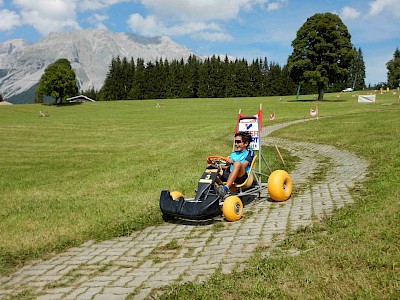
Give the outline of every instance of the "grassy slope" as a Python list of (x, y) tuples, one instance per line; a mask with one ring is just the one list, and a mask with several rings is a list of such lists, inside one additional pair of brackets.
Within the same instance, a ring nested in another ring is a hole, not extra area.
[[(328, 299), (358, 298), (363, 299), (398, 299), (400, 292), (400, 247), (400, 185), (400, 152), (399, 103), (397, 99), (392, 106), (375, 105), (360, 107), (361, 113), (350, 112), (342, 112), (331, 118), (323, 119), (317, 125), (313, 122), (301, 124), (279, 131), (275, 135), (296, 140), (335, 145), (342, 149), (347, 149), (368, 159), (370, 175), (361, 189), (353, 191), (357, 203), (338, 211), (332, 216), (310, 228), (306, 228), (289, 237), (279, 248), (273, 251), (274, 255), (269, 257), (261, 256), (266, 249), (260, 249), (243, 272), (227, 276), (218, 274), (204, 285), (188, 284), (182, 287), (170, 287), (168, 293), (161, 298), (172, 299)], [(287, 256), (287, 250), (300, 250), (300, 256)]]
[[(242, 108), (244, 113), (255, 113), (261, 100), (265, 114), (274, 110), (279, 121), (303, 118), (314, 103), (304, 102), (281, 101), (277, 98), (251, 99), (238, 99), (167, 100), (162, 102), (163, 107), (157, 109), (153, 101), (136, 101), (93, 103), (68, 107), (47, 107), (36, 105), (23, 105), (0, 108), (1, 146), (3, 151), (0, 161), (0, 205), (0, 264), (3, 271), (19, 262), (92, 239), (101, 239), (128, 233), (132, 230), (161, 222), (157, 198), (161, 189), (180, 189), (186, 194), (192, 193), (207, 155), (229, 153), (230, 144), (225, 137), (231, 133), (238, 109)], [(319, 122), (317, 128), (305, 124), (286, 129), (278, 135), (331, 144), (351, 150), (370, 159), (375, 177), (371, 178), (362, 194), (363, 203), (342, 211), (330, 221), (321, 225), (321, 230), (301, 233), (298, 241), (291, 239), (289, 245), (303, 245), (301, 238), (315, 240), (319, 250), (333, 247), (327, 237), (337, 239), (337, 246), (343, 245), (343, 234), (352, 223), (358, 224), (358, 217), (366, 216), (371, 223), (379, 213), (383, 215), (381, 224), (386, 224), (380, 231), (386, 232), (391, 243), (398, 227), (387, 230), (386, 223), (398, 219), (398, 211), (387, 212), (380, 208), (388, 206), (375, 198), (383, 195), (388, 204), (398, 201), (399, 191), (395, 189), (393, 172), (398, 169), (398, 150), (394, 144), (399, 133), (395, 119), (398, 118), (398, 105), (383, 106), (379, 103), (371, 105), (358, 105), (350, 95), (346, 95), (349, 101), (341, 102), (333, 95), (330, 101), (319, 104), (320, 114), (337, 116)], [(270, 264), (283, 268), (281, 281), (274, 277), (273, 282), (286, 282), (285, 266), (290, 263), (293, 273), (302, 262), (283, 256), (275, 260), (255, 259), (248, 271), (255, 274), (254, 278), (264, 289), (250, 290), (251, 296), (268, 295), (271, 284), (263, 274), (269, 270), (271, 277), (276, 275)], [(279, 284), (271, 287), (278, 295), (297, 290), (291, 287), (286, 289)], [(38, 110), (45, 110), (51, 115), (47, 118), (38, 118)], [(312, 271), (307, 257), (301, 272)], [(390, 111), (389, 118), (378, 118), (379, 111)], [(244, 273), (227, 278), (226, 285), (237, 276), (252, 277)], [(235, 293), (224, 287), (228, 297), (235, 298)], [(364, 203), (372, 205), (362, 208), (361, 216), (358, 207)], [(381, 144), (368, 142), (380, 138)], [(314, 257), (314, 250), (304, 254)], [(179, 290), (179, 294), (184, 298), (185, 290)], [(208, 288), (197, 295), (214, 290)], [(380, 251), (378, 246), (371, 259)], [(354, 131), (354, 136), (342, 133)], [(344, 251), (344, 255), (351, 255), (352, 251)], [(323, 135), (309, 134), (311, 130), (314, 134), (320, 131)], [(383, 268), (383, 273), (387, 275), (387, 268)], [(299, 290), (303, 289), (300, 281)], [(395, 253), (398, 262), (399, 255)]]
[[(87, 103), (80, 105), (57, 107), (38, 105), (20, 105), (0, 107), (0, 142), (2, 153), (0, 160), (0, 271), (27, 260), (93, 239), (104, 239), (125, 234), (137, 229), (162, 222), (159, 210), (159, 194), (162, 189), (179, 189), (187, 195), (192, 193), (208, 155), (228, 153), (231, 145), (226, 138), (232, 131), (239, 105), (252, 107), (251, 112), (258, 109), (259, 99), (209, 100), (174, 100), (162, 101), (162, 108), (156, 108), (156, 101), (131, 101)], [(47, 112), (49, 117), (39, 119), (39, 110)]]

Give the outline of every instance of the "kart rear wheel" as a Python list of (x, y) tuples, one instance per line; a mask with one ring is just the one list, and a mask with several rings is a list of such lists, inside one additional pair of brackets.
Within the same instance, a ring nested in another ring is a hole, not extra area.
[(271, 174), (268, 179), (268, 192), (272, 200), (279, 201), (285, 201), (291, 196), (292, 190), (292, 183), (291, 179), (289, 175), (286, 171), (282, 170), (276, 170), (271, 173)]
[(170, 194), (173, 200), (179, 200), (179, 198), (183, 197), (183, 194), (181, 192), (177, 191), (174, 191), (170, 192)]
[(240, 219), (242, 219), (241, 218), (243, 214), (243, 204), (240, 198), (236, 196), (228, 196), (224, 201), (222, 209), (223, 215), (226, 220), (230, 222), (236, 221)]

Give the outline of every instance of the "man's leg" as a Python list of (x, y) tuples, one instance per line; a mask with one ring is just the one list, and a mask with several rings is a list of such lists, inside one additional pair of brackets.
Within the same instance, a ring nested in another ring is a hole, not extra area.
[(226, 184), (227, 187), (230, 188), (236, 179), (236, 178), (244, 176), (246, 172), (245, 168), (243, 164), (239, 162), (235, 162), (233, 165), (233, 169), (228, 178)]
[(236, 178), (244, 176), (246, 172), (244, 165), (239, 162), (235, 162), (233, 165), (232, 173), (231, 171), (225, 185), (222, 185), (218, 187), (217, 192), (221, 197), (225, 197), (225, 196), (229, 191), (230, 188), (233, 184), (236, 179)]

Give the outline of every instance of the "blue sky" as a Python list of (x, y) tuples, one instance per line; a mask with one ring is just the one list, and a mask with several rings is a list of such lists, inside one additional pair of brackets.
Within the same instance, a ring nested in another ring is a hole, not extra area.
[(0, 43), (10, 39), (21, 38), (33, 43), (53, 32), (92, 28), (108, 30), (116, 32), (130, 32), (146, 36), (167, 35), (175, 41), (186, 46), (196, 53), (204, 55), (219, 54), (245, 58), (249, 61), (259, 57), (284, 65), (292, 51), (291, 43), (296, 36), (297, 31), (307, 19), (316, 13), (330, 12), (339, 15), (351, 34), (353, 46), (362, 50), (366, 67), (366, 83), (374, 84), (387, 81), (386, 63), (392, 58), (396, 48), (400, 48), (400, 0), (232, 0), (8, 0), (0, 0)]

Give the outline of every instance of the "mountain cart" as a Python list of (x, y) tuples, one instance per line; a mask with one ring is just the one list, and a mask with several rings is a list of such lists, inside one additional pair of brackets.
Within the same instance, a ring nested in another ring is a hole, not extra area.
[[(221, 156), (209, 156), (207, 159), (208, 165), (199, 180), (194, 198), (185, 198), (181, 192), (176, 191), (162, 190), (160, 197), (160, 207), (164, 220), (176, 218), (192, 220), (203, 220), (212, 218), (222, 214), (227, 221), (236, 221), (242, 218), (243, 212), (243, 198), (249, 196), (260, 196), (262, 190), (267, 189), (271, 199), (275, 201), (285, 201), (291, 196), (292, 190), (292, 183), (289, 174), (283, 170), (276, 170), (272, 172), (263, 156), (261, 148), (262, 109), (260, 104), (260, 109), (256, 115), (250, 116), (244, 116), (239, 112), (235, 130), (235, 134), (239, 131), (250, 132), (252, 139), (249, 148), (259, 153), (253, 157), (246, 181), (239, 184), (234, 183), (229, 192), (226, 196), (221, 196), (217, 191), (218, 186), (224, 184), (218, 176), (219, 169), (227, 165), (228, 158)], [(261, 170), (263, 165), (270, 171), (269, 175), (262, 173)]]

